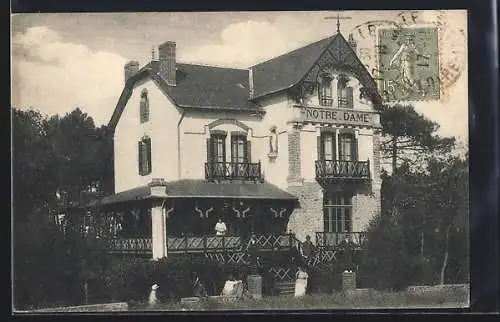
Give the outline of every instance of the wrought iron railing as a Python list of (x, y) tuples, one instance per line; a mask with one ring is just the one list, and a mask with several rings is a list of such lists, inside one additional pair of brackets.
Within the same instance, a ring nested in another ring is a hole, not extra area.
[(333, 106), (333, 98), (330, 96), (322, 96), (319, 101), (320, 101), (320, 106), (326, 106), (330, 107)]
[(351, 105), (349, 100), (345, 97), (338, 97), (338, 108), (353, 108), (353, 106)]
[[(167, 251), (170, 253), (180, 253), (185, 252), (189, 253), (206, 252), (245, 252), (248, 244), (248, 239), (238, 236), (198, 236), (190, 237), (185, 236), (181, 237), (167, 237)], [(114, 238), (107, 241), (108, 248), (111, 252), (128, 253), (152, 253), (152, 238)], [(255, 247), (260, 250), (264, 251), (289, 249), (295, 246), (295, 239), (293, 234), (287, 234), (283, 235), (256, 235), (255, 240)]]
[[(185, 236), (181, 237), (168, 237), (167, 240), (168, 244), (167, 245), (168, 252), (206, 252), (245, 251), (249, 240), (239, 236), (200, 236), (192, 237)], [(294, 246), (294, 234), (286, 234), (282, 235), (255, 235), (255, 248), (262, 250), (276, 250), (289, 249)]]
[(152, 253), (152, 238), (114, 238), (108, 240), (108, 248), (111, 252), (130, 253)]
[(315, 163), (315, 169), (316, 179), (322, 180), (329, 179), (353, 179), (370, 180), (370, 166), (369, 161), (351, 161), (329, 160), (316, 160)]
[(352, 244), (357, 247), (362, 247), (366, 243), (367, 237), (367, 232), (316, 232), (316, 246), (323, 248), (335, 248), (342, 245), (348, 241)]
[(205, 178), (208, 180), (243, 180), (258, 181), (262, 181), (263, 179), (261, 171), (261, 165), (260, 161), (257, 163), (247, 163), (225, 162), (209, 162), (205, 163)]

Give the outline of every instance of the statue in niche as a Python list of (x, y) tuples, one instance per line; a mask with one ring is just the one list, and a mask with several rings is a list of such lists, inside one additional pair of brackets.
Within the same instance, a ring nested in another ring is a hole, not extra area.
[(272, 156), (277, 156), (278, 152), (278, 133), (277, 128), (276, 126), (272, 126), (270, 129), (269, 142), (269, 155)]

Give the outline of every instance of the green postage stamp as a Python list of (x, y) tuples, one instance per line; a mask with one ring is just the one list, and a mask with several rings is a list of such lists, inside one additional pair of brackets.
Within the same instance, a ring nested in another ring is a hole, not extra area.
[(382, 96), (385, 101), (397, 101), (404, 100), (408, 101), (425, 100), (436, 100), (440, 98), (439, 60), (438, 43), (438, 29), (435, 27), (421, 27), (417, 28), (399, 28), (381, 29), (378, 33), (378, 45), (379, 57), (378, 61), (380, 74), (379, 85), (379, 90)]

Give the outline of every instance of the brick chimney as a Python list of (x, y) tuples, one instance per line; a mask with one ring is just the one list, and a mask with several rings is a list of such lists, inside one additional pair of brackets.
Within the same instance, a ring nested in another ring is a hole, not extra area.
[(137, 61), (129, 61), (124, 65), (124, 69), (125, 83), (129, 80), (128, 79), (135, 75), (139, 70), (139, 62)]
[(176, 86), (176, 43), (172, 41), (167, 41), (159, 46), (159, 75), (166, 81), (169, 86)]
[(352, 34), (349, 34), (348, 41), (349, 44), (352, 48), (355, 53), (357, 53), (357, 43)]

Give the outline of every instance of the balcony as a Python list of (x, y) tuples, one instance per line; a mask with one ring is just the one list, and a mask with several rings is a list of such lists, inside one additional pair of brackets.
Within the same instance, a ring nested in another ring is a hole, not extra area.
[(315, 168), (316, 180), (320, 181), (345, 180), (370, 180), (370, 168), (369, 161), (350, 161), (328, 160), (316, 160), (315, 163)]
[(343, 243), (347, 240), (356, 247), (362, 247), (366, 243), (367, 237), (367, 232), (316, 232), (316, 246), (320, 248), (330, 249), (339, 247)]
[[(235, 252), (246, 252), (247, 242), (248, 241), (239, 236), (201, 236), (179, 237), (167, 236), (167, 250), (169, 254), (182, 253), (212, 253)], [(152, 254), (152, 238), (114, 238), (107, 241), (108, 249), (111, 253), (132, 254)], [(271, 235), (256, 235), (256, 247), (261, 251), (290, 250), (295, 244), (295, 237), (293, 234)]]
[(246, 163), (224, 162), (209, 162), (205, 164), (205, 176), (206, 180), (212, 181), (227, 180), (239, 180), (261, 182), (263, 181), (261, 170), (261, 163)]

